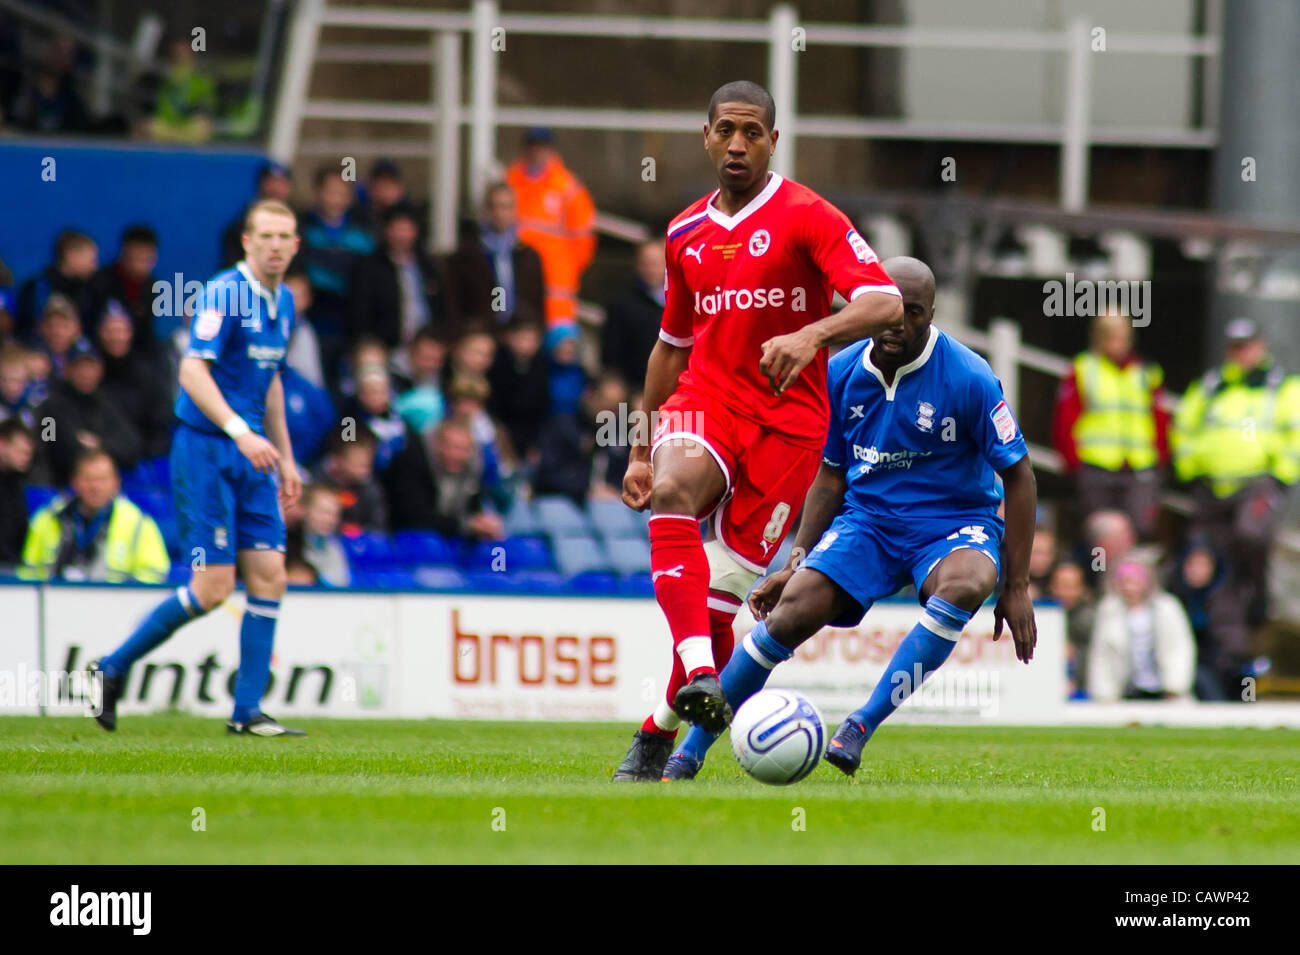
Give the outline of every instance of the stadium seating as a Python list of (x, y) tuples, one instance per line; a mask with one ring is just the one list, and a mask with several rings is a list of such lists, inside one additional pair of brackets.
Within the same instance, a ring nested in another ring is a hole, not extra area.
[(49, 503), (59, 492), (58, 488), (47, 486), (28, 486), (24, 489), (27, 509), (29, 516), (34, 514)]
[(517, 571), (542, 570), (554, 570), (554, 564), (546, 538), (531, 536), (519, 536), (496, 542), (477, 542), (467, 544), (462, 555), (461, 566), (470, 571), (485, 571), (513, 573)]
[(611, 569), (609, 560), (595, 537), (574, 535), (553, 539), (556, 563), (561, 573), (566, 577), (571, 579), (581, 574), (596, 571), (607, 571)]
[(586, 512), (592, 527), (605, 539), (630, 536), (636, 536), (644, 538), (646, 534), (645, 525), (639, 518), (638, 514), (618, 500), (605, 499), (588, 501)]
[(392, 568), (397, 564), (392, 543), (386, 535), (378, 533), (364, 533), (353, 537), (343, 537), (342, 542), (355, 578), (356, 573), (382, 572)]
[(568, 498), (557, 496), (542, 496), (534, 502), (539, 529), (553, 538), (589, 534), (590, 528), (583, 512)]
[(430, 566), (454, 566), (458, 563), (455, 543), (438, 534), (424, 531), (399, 531), (392, 536), (392, 550), (396, 563), (405, 566), (425, 565)]
[(638, 535), (634, 537), (619, 537), (605, 540), (605, 548), (612, 566), (616, 572), (622, 575), (630, 575), (650, 572), (650, 549), (648, 541)]

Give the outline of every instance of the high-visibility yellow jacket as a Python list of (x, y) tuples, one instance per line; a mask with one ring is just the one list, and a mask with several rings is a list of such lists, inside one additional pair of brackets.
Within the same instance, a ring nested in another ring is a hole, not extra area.
[(1180, 403), (1175, 418), (1173, 436), (1175, 470), (1180, 480), (1206, 479), (1216, 497), (1224, 498), (1234, 494), (1250, 480), (1269, 474), (1288, 486), (1300, 479), (1300, 377), (1285, 374), (1281, 369), (1267, 364), (1247, 372), (1232, 362), (1212, 371), (1190, 387)]
[(74, 521), (75, 500), (61, 495), (38, 512), (31, 521), (23, 552), (23, 564), (18, 570), (18, 576), (33, 580), (45, 580), (53, 577), (117, 583), (133, 582), (160, 583), (166, 580), (170, 567), (170, 561), (162, 535), (156, 523), (127, 498), (120, 496), (114, 500), (112, 513), (97, 539), (93, 555), (89, 561), (76, 557)]
[(546, 290), (547, 321), (552, 325), (576, 320), (577, 298), (581, 276), (592, 260), (596, 243), (594, 232), (596, 210), (589, 192), (558, 159), (553, 159), (535, 175), (531, 176), (524, 160), (519, 159), (507, 169), (506, 181), (515, 192), (518, 212), (518, 235), (520, 240), (536, 249), (541, 259)]
[(1137, 471), (1155, 467), (1159, 462), (1155, 397), (1163, 381), (1163, 374), (1160, 366), (1140, 361), (1131, 361), (1121, 367), (1105, 356), (1086, 351), (1074, 360), (1075, 384), (1080, 398), (1080, 413), (1072, 428), (1079, 461), (1114, 472), (1127, 467)]

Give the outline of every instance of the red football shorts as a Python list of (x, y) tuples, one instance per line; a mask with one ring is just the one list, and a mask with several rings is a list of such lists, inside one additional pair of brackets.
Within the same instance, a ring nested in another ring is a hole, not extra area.
[(678, 389), (662, 407), (652, 443), (652, 455), (665, 442), (686, 438), (701, 444), (721, 468), (727, 485), (723, 496), (699, 518), (710, 517), (714, 532), (730, 555), (746, 568), (762, 575), (793, 526), (822, 459), (820, 450), (794, 445), (768, 428), (733, 413), (719, 402), (685, 389)]

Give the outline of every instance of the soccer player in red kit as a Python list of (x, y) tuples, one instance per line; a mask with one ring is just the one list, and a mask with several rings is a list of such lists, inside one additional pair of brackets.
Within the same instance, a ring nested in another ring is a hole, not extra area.
[[(673, 634), (673, 669), (665, 698), (637, 732), (614, 780), (659, 780), (682, 719), (718, 734), (732, 717), (716, 674), (733, 648), (732, 621), (752, 586), (776, 554), (819, 467), (828, 424), (825, 346), (859, 341), (903, 322), (901, 296), (875, 255), (843, 213), (809, 189), (768, 170), (778, 136), (773, 98), (759, 85), (742, 80), (719, 87), (710, 102), (703, 140), (719, 181), (718, 191), (693, 203), (669, 224), (666, 243), (666, 300), (659, 339), (647, 364), (644, 409), (659, 411), (650, 445), (633, 444), (622, 497), (636, 511), (650, 507), (651, 566), (656, 596)], [(836, 315), (830, 313), (835, 290), (850, 303)], [(708, 516), (713, 527), (708, 544), (702, 540), (698, 523)]]

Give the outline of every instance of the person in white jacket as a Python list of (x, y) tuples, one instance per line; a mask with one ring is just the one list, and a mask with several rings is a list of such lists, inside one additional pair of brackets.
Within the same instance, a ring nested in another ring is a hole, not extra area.
[(1114, 569), (1114, 590), (1102, 598), (1098, 605), (1089, 654), (1088, 691), (1093, 700), (1110, 701), (1121, 699), (1171, 699), (1189, 695), (1193, 686), (1196, 658), (1194, 637), (1186, 613), (1177, 599), (1156, 586), (1154, 573), (1148, 565), (1135, 561), (1124, 561)]

